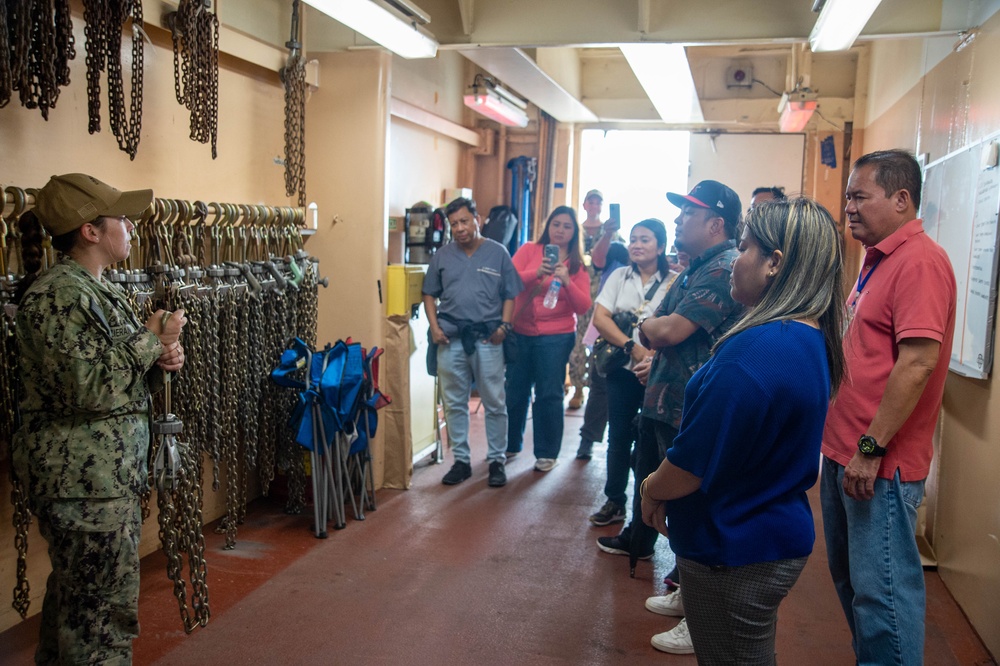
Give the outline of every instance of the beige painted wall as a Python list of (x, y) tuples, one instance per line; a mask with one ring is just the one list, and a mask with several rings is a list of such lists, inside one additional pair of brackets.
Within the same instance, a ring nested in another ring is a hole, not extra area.
[(753, 189), (762, 186), (783, 186), (789, 195), (801, 193), (805, 151), (806, 134), (747, 134), (727, 133), (713, 137), (706, 134), (692, 134), (690, 140), (690, 164), (688, 180), (689, 189), (702, 180), (711, 179), (723, 182), (737, 192), (744, 209), (748, 207)]
[[(994, 365), (992, 378), (980, 382), (950, 374), (946, 385), (935, 471), (928, 487), (928, 503), (937, 507), (931, 536), (939, 564), (939, 573), (991, 652), (1000, 655), (1000, 542), (1000, 451), (997, 434), (1000, 430), (1000, 392), (994, 391), (993, 382), (1000, 366)], [(970, 47), (949, 55), (904, 91), (889, 105), (871, 104), (871, 109), (885, 108), (881, 115), (873, 118), (865, 132), (863, 152), (899, 146), (927, 153), (933, 161), (1000, 128), (1000, 67), (993, 56), (1000, 48), (1000, 14), (986, 22)], [(882, 94), (876, 82), (891, 79), (899, 65), (895, 58), (879, 57), (877, 49), (873, 51), (872, 97)]]

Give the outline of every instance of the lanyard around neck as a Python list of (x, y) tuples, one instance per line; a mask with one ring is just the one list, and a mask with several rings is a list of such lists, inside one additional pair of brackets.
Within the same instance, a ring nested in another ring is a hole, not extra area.
[(868, 282), (885, 255), (881, 255), (874, 263), (866, 275), (864, 272), (864, 267), (861, 268), (856, 286), (856, 292), (852, 303), (852, 307), (856, 304)]

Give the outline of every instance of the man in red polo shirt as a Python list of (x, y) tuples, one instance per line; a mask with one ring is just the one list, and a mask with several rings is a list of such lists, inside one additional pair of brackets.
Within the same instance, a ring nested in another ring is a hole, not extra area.
[(920, 204), (921, 174), (918, 162), (904, 150), (868, 153), (855, 162), (846, 191), (846, 211), (852, 236), (865, 245), (865, 256), (858, 280), (847, 302), (847, 325), (843, 343), (849, 373), (831, 404), (824, 433), (821, 496), (829, 565), (852, 635), (858, 664), (923, 664), (925, 598), (923, 573), (915, 538), (916, 517), (933, 453), (932, 439), (942, 400), (955, 327), (956, 281), (945, 251), (925, 234), (916, 212)]

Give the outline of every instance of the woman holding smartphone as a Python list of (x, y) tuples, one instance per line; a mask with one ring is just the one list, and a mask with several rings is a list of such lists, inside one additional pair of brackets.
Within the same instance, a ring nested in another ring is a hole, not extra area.
[[(527, 412), (533, 387), (535, 398), (532, 406), (535, 464), (536, 471), (547, 472), (556, 466), (562, 438), (564, 417), (563, 390), (567, 362), (575, 341), (577, 315), (585, 313), (591, 305), (589, 276), (583, 265), (579, 226), (575, 211), (567, 206), (559, 206), (550, 213), (544, 232), (537, 242), (524, 245), (514, 255), (513, 262), (525, 287), (515, 300), (513, 327), (518, 336), (518, 359), (506, 368), (506, 386), (508, 421), (508, 458), (522, 451)], [(546, 297), (557, 280), (559, 284), (554, 307), (546, 307)]]

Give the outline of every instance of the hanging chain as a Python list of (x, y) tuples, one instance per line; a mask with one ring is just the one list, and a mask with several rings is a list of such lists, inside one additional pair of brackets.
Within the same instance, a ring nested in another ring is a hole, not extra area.
[[(172, 581), (185, 631), (189, 633), (197, 626), (205, 626), (209, 618), (207, 572), (204, 557), (205, 546), (202, 525), (202, 494), (200, 453), (195, 445), (178, 441), (183, 431), (183, 420), (173, 414), (173, 375), (165, 373), (161, 415), (152, 422), (152, 431), (157, 445), (153, 457), (154, 479), (157, 490), (157, 497), (159, 532), (162, 548), (166, 556), (168, 578)], [(178, 304), (179, 285), (171, 282), (180, 275), (170, 267), (161, 265), (153, 268), (156, 281), (156, 306), (170, 311)], [(186, 584), (183, 574), (184, 555), (187, 556), (192, 590), (191, 605), (194, 610), (193, 616), (187, 605)]]
[(13, 472), (13, 466), (11, 466), (10, 478), (11, 484), (11, 498), (13, 509), (14, 542), (17, 555), (16, 560), (16, 581), (14, 589), (12, 606), (22, 618), (26, 618), (30, 603), (30, 586), (27, 579), (28, 526), (32, 522), (27, 500), (27, 493), (23, 485)]
[(0, 109), (8, 105), (13, 93), (12, 51), (10, 41), (10, 34), (7, 1), (0, 1)]
[(181, 0), (176, 11), (169, 20), (172, 35), (175, 97), (190, 113), (190, 138), (201, 143), (211, 142), (212, 158), (217, 158), (218, 82), (219, 22), (216, 14), (211, 11), (211, 0)]
[[(121, 150), (127, 153), (131, 160), (135, 159), (141, 132), (144, 48), (143, 39), (143, 17), (141, 0), (84, 0), (84, 16), (85, 20), (88, 110), (89, 121), (88, 131), (92, 134), (100, 131), (100, 75), (106, 68), (108, 84), (109, 124)], [(125, 113), (125, 96), (122, 70), (121, 47), (123, 26), (131, 18), (132, 42), (131, 84), (128, 119)]]
[(13, 91), (17, 90), (23, 106), (30, 109), (38, 108), (44, 119), (48, 119), (49, 109), (54, 108), (60, 93), (59, 87), (70, 83), (68, 61), (75, 58), (74, 40), (68, 0), (51, 0), (44, 2), (29, 0), (7, 0), (0, 4), (0, 107), (6, 106), (12, 97)]
[(286, 195), (290, 197), (298, 193), (298, 205), (303, 208), (306, 204), (305, 181), (305, 106), (306, 97), (305, 62), (301, 52), (299, 13), (299, 0), (292, 0), (292, 23), (290, 40), (285, 45), (291, 50), (285, 66), (281, 69), (280, 74), (285, 90), (285, 179)]
[(218, 435), (220, 439), (221, 457), (227, 473), (226, 496), (226, 515), (216, 531), (226, 535), (224, 548), (228, 550), (234, 548), (240, 510), (239, 506), (243, 467), (239, 454), (239, 444), (237, 426), (237, 406), (243, 398), (242, 391), (243, 387), (239, 385), (237, 365), (243, 361), (237, 355), (239, 344), (237, 337), (238, 324), (237, 317), (238, 299), (234, 289), (228, 285), (219, 298), (220, 396), (220, 425)]

